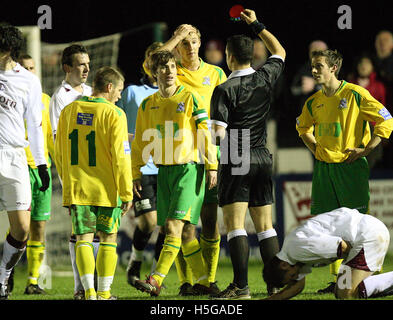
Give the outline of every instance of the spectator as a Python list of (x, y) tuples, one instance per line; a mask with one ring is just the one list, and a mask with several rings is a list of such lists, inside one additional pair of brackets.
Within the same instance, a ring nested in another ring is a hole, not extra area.
[(204, 53), (206, 62), (220, 67), (223, 69), (226, 74), (228, 74), (228, 70), (224, 57), (224, 46), (221, 40), (212, 39), (207, 42), (205, 46), (205, 51)]

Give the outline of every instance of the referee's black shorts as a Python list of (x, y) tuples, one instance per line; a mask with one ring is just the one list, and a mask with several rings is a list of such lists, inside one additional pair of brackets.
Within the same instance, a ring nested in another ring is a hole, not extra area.
[(273, 194), (273, 183), (272, 179), (273, 169), (273, 165), (272, 156), (267, 148), (255, 148), (250, 150), (250, 168), (249, 172), (243, 175), (233, 175), (232, 168), (240, 167), (242, 164), (237, 165), (229, 164), (220, 164), (218, 175), (218, 198), (220, 207), (236, 202), (249, 202), (248, 207), (254, 207), (267, 205), (274, 203)]
[(134, 207), (135, 217), (137, 217), (149, 212), (156, 210), (157, 206), (157, 175), (141, 175), (141, 181), (142, 189), (143, 190), (139, 191), (141, 198), (139, 198), (134, 192), (133, 199), (133, 203)]

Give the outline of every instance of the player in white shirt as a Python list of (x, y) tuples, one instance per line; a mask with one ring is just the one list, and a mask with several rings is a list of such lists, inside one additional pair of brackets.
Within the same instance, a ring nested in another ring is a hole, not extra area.
[(265, 281), (279, 288), (286, 286), (280, 291), (267, 299), (281, 300), (289, 299), (302, 291), (305, 285), (305, 276), (311, 272), (312, 268), (327, 265), (338, 259), (344, 259), (338, 275), (335, 291), (336, 297), (340, 299), (377, 297), (393, 294), (393, 271), (376, 275), (372, 275), (375, 272), (380, 271), (389, 246), (390, 236), (388, 229), (381, 221), (370, 215), (363, 214), (356, 210), (343, 207), (326, 213), (321, 214), (309, 219), (286, 236), (281, 251), (265, 266), (263, 274)]
[(86, 83), (90, 69), (89, 65), (90, 61), (86, 48), (80, 45), (74, 44), (64, 49), (62, 56), (62, 66), (65, 73), (65, 78), (60, 86), (56, 89), (51, 98), (50, 107), (50, 118), (53, 134), (54, 138), (55, 137), (57, 126), (61, 111), (67, 105), (83, 96), (90, 96), (92, 93), (92, 88), (86, 84)]
[[(45, 191), (49, 185), (49, 175), (47, 169), (47, 164), (44, 153), (44, 139), (41, 125), (43, 105), (41, 101), (42, 93), (41, 85), (38, 77), (21, 67), (16, 61), (23, 44), (22, 33), (15, 27), (3, 24), (0, 28), (0, 210), (6, 210), (9, 218), (10, 230), (4, 243), (2, 259), (0, 263), (0, 299), (8, 299), (7, 281), (12, 270), (19, 260), (26, 248), (30, 225), (30, 214), (29, 209), (31, 201), (31, 188), (26, 155), (24, 150), (29, 144), (42, 182), (41, 191)], [(25, 119), (27, 124), (28, 142), (25, 138)]]
[[(83, 96), (92, 96), (92, 88), (86, 84), (90, 69), (89, 65), (90, 61), (88, 53), (85, 47), (77, 44), (73, 44), (63, 50), (62, 57), (62, 67), (65, 74), (65, 78), (60, 86), (56, 89), (51, 98), (49, 107), (50, 111), (50, 119), (54, 140), (56, 134), (57, 126), (61, 111), (66, 106)], [(84, 292), (77, 267), (76, 262), (75, 248), (76, 238), (72, 233), (69, 243), (69, 248), (70, 254), (74, 277), (74, 299), (84, 299)], [(98, 251), (99, 240), (96, 237), (93, 243), (95, 255)]]

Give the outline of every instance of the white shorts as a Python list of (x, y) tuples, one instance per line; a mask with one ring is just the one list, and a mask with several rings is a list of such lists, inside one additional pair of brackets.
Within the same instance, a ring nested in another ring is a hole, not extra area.
[(12, 211), (21, 210), (29, 210), (31, 203), (31, 186), (25, 150), (22, 148), (9, 148), (5, 149), (0, 149), (0, 210)]
[(343, 263), (344, 264), (352, 268), (373, 272), (380, 271), (389, 247), (390, 239), (390, 234), (384, 223), (371, 215), (365, 214), (359, 223), (357, 235), (355, 241), (351, 243), (352, 247)]

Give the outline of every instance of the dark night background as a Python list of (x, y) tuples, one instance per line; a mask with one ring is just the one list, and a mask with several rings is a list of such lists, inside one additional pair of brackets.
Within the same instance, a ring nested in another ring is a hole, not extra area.
[[(43, 42), (60, 43), (79, 41), (120, 32), (125, 34), (130, 30), (155, 22), (165, 22), (168, 26), (164, 41), (168, 39), (176, 27), (183, 23), (193, 24), (200, 29), (202, 35), (201, 58), (205, 44), (209, 39), (216, 38), (225, 41), (228, 36), (240, 33), (253, 36), (245, 22), (234, 22), (229, 19), (229, 10), (232, 5), (239, 4), (256, 11), (258, 17), (279, 40), (287, 51), (285, 75), (287, 93), (296, 69), (307, 60), (309, 43), (316, 39), (324, 40), (330, 48), (336, 49), (343, 54), (344, 60), (341, 74), (342, 78), (352, 70), (355, 57), (365, 50), (374, 53), (374, 42), (377, 32), (384, 29), (393, 31), (393, 14), (388, 1), (370, 1), (366, 3), (357, 1), (267, 1), (243, 0), (220, 1), (143, 0), (138, 2), (132, 1), (94, 1), (90, 0), (80, 1), (69, 0), (65, 1), (25, 1), (15, 0), (1, 5), (0, 20), (16, 25), (36, 25), (40, 15), (36, 12), (40, 5), (49, 5), (52, 10), (52, 29), (41, 30), (41, 38)], [(127, 83), (139, 83), (141, 65), (145, 49), (152, 41), (152, 30), (144, 30), (139, 32), (123, 36), (120, 43), (118, 66), (125, 74)], [(293, 126), (294, 119), (300, 112), (300, 107), (289, 98), (280, 107), (279, 121), (282, 126)], [(350, 5), (352, 12), (352, 29), (338, 29), (337, 22), (340, 16), (337, 9), (342, 5)], [(302, 146), (301, 141), (295, 134), (290, 142), (285, 140), (281, 146)]]

